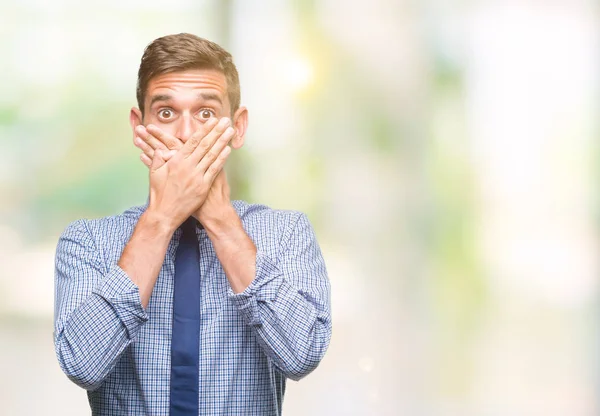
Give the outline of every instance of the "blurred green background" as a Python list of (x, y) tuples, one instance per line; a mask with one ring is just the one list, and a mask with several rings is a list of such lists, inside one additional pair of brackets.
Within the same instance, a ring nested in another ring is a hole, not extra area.
[(88, 415), (86, 393), (68, 381), (57, 365), (52, 342), (54, 249), (59, 235), (70, 221), (116, 214), (147, 199), (147, 173), (132, 142), (127, 112), (135, 103), (136, 75), (143, 48), (158, 36), (187, 31), (218, 42), (232, 52), (241, 75), (242, 102), (251, 111), (247, 145), (232, 156), (228, 168), (234, 198), (307, 213), (316, 230), (327, 263), (333, 290), (334, 331), (330, 349), (321, 366), (303, 382), (290, 383), (283, 406), (285, 415), (595, 415), (599, 414), (598, 251), (598, 128), (600, 56), (599, 5), (591, 0), (541, 2), (531, 0), (445, 1), (441, 0), (301, 1), (108, 0), (96, 2), (26, 0), (18, 3), (0, 0), (0, 316), (0, 413), (8, 415)]

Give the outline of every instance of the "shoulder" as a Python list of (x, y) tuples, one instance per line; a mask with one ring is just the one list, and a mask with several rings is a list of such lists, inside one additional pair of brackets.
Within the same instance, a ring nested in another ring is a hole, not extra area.
[(251, 204), (244, 201), (236, 200), (232, 203), (245, 226), (260, 228), (270, 231), (277, 234), (283, 232), (287, 229), (293, 229), (298, 222), (308, 222), (306, 215), (300, 211), (275, 209), (261, 204)]
[(241, 219), (246, 231), (254, 241), (263, 241), (280, 246), (286, 246), (293, 236), (304, 235), (313, 237), (314, 235), (311, 225), (306, 215), (302, 211), (274, 209), (262, 204), (251, 204), (244, 201), (231, 201)]
[(66, 240), (79, 242), (88, 245), (95, 245), (96, 242), (100, 242), (107, 239), (114, 239), (129, 238), (139, 218), (146, 208), (146, 206), (137, 206), (128, 209), (122, 213), (117, 215), (94, 219), (79, 219), (69, 224), (62, 233), (60, 239), (61, 242)]

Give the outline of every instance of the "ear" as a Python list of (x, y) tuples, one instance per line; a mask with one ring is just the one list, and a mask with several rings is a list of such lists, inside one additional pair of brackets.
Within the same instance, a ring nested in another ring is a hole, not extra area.
[(143, 124), (143, 119), (141, 111), (137, 108), (136, 107), (132, 107), (130, 113), (129, 119), (132, 130), (133, 135), (133, 139), (134, 141), (136, 136), (135, 129), (136, 127)]
[(235, 113), (233, 119), (235, 130), (236, 128), (236, 133), (234, 137), (231, 141), (231, 145), (234, 149), (238, 149), (242, 147), (244, 143), (246, 130), (248, 125), (248, 111), (246, 107), (241, 106)]

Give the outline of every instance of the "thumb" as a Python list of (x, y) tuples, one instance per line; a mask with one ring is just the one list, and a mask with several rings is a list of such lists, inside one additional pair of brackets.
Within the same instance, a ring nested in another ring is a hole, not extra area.
[(175, 150), (163, 150), (161, 153), (163, 158), (165, 161), (165, 162), (169, 160), (175, 155), (177, 151)]

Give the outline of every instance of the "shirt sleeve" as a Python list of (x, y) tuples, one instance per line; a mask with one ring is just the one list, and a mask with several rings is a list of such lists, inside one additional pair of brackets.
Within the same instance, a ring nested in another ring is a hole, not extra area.
[(60, 366), (70, 379), (80, 386), (88, 390), (96, 390), (111, 371), (120, 355), (135, 337), (143, 324), (148, 318), (142, 306), (138, 288), (116, 263), (107, 269), (102, 263), (93, 239), (84, 221), (80, 220), (70, 225), (60, 237), (56, 253), (55, 276), (55, 313), (54, 340), (56, 352)]
[(255, 280), (242, 292), (236, 295), (229, 288), (229, 296), (242, 315), (245, 322), (252, 327), (261, 346), (267, 355), (286, 377), (298, 380), (315, 369), (323, 357), (329, 345), (332, 329), (330, 299), (330, 285), (323, 257), (312, 228), (306, 216), (301, 214), (283, 246), (278, 259), (273, 260), (257, 248)]

